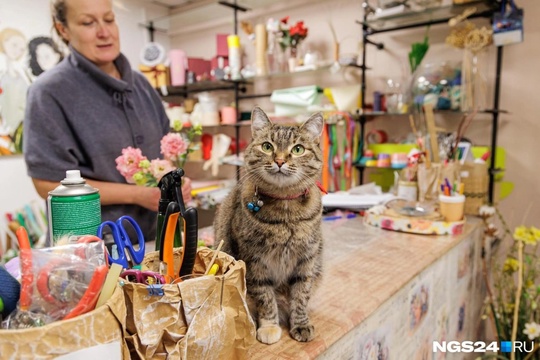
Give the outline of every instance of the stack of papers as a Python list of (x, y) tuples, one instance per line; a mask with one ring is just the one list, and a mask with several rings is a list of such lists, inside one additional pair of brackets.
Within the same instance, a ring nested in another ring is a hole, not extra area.
[(394, 194), (388, 193), (377, 195), (355, 195), (348, 193), (330, 193), (332, 194), (327, 194), (322, 197), (323, 208), (330, 209), (364, 210), (376, 205), (384, 203), (395, 198)]

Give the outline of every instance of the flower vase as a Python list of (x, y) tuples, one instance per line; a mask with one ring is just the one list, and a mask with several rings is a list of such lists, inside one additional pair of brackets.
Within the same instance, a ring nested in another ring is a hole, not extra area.
[(487, 98), (488, 92), (487, 88), (486, 59), (486, 51), (475, 51), (465, 50), (462, 65), (461, 98), (461, 111), (485, 110), (488, 106), (488, 102)]

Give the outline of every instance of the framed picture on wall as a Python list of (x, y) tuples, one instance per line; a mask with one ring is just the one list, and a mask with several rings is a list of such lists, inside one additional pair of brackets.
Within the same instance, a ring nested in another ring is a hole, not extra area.
[(26, 105), (26, 94), (31, 83), (41, 74), (54, 66), (63, 59), (63, 54), (52, 38), (45, 36), (37, 36), (30, 38), (21, 30), (15, 27), (0, 27), (0, 156), (12, 155), (22, 153), (23, 131), (23, 123)]

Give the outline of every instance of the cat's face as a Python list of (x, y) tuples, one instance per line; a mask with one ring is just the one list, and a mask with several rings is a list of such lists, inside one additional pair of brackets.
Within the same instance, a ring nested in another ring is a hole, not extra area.
[(323, 119), (321, 114), (314, 115), (300, 126), (284, 126), (272, 124), (261, 109), (257, 108), (252, 113), (252, 132), (253, 140), (246, 150), (245, 155), (245, 162), (247, 170), (255, 183), (262, 182), (278, 187), (288, 187), (297, 185), (301, 187), (307, 187), (320, 177), (322, 166), (322, 154), (319, 143), (323, 125)]

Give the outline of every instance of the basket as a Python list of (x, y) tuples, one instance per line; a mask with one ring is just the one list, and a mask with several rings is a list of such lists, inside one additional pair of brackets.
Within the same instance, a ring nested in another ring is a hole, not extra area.
[(478, 215), (480, 207), (486, 203), (487, 199), (487, 194), (489, 181), (487, 167), (487, 163), (472, 163), (466, 162), (461, 167), (461, 180), (464, 184), (464, 195), (466, 196), (465, 205), (465, 214), (470, 215)]

